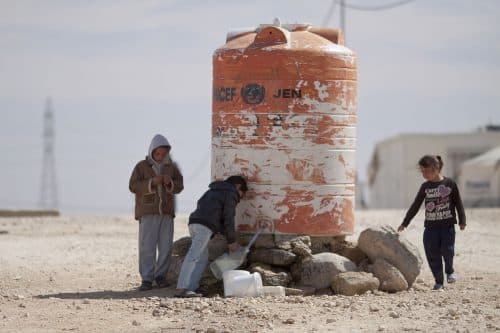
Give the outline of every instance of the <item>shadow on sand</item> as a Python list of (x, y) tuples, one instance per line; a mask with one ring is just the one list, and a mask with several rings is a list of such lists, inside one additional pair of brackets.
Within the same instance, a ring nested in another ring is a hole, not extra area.
[(83, 299), (136, 299), (156, 296), (157, 297), (174, 297), (175, 287), (168, 287), (170, 288), (154, 289), (147, 291), (139, 291), (135, 289), (119, 291), (115, 290), (94, 291), (82, 292), (65, 292), (50, 294), (44, 294), (35, 296), (36, 298), (43, 299), (55, 298), (58, 299), (76, 299), (74, 300)]

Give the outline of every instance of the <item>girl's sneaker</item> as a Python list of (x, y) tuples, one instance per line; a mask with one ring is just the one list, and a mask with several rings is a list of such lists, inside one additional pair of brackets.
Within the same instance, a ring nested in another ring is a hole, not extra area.
[(454, 273), (450, 273), (452, 274), (447, 274), (447, 282), (451, 284), (451, 283), (455, 283), (457, 279), (457, 275)]
[(433, 290), (441, 290), (443, 289), (443, 285), (444, 284), (436, 283), (433, 288)]

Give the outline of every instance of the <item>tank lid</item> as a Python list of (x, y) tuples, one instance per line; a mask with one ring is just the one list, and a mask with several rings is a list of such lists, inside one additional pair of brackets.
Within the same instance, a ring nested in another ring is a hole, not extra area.
[(275, 18), (271, 24), (261, 24), (257, 27), (237, 28), (232, 29), (227, 33), (226, 38), (226, 42), (227, 42), (237, 37), (250, 33), (257, 33), (264, 29), (268, 27), (279, 27), (286, 30), (290, 32), (297, 31), (303, 31), (308, 29), (312, 25), (307, 23), (288, 23), (282, 24), (280, 18)]

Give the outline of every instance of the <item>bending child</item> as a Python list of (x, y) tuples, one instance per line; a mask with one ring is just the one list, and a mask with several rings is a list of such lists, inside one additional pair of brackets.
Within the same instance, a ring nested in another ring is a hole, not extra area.
[(201, 276), (207, 265), (208, 261), (208, 243), (215, 233), (221, 233), (225, 235), (227, 239), (228, 245), (230, 252), (235, 251), (239, 248), (239, 244), (235, 241), (235, 210), (236, 206), (247, 190), (247, 184), (245, 179), (240, 176), (232, 176), (223, 181), (217, 181), (210, 184), (209, 189), (198, 201), (196, 210), (190, 215), (188, 226), (192, 241), (190, 248), (182, 264), (177, 283), (176, 297), (201, 297), (201, 294), (196, 293)]

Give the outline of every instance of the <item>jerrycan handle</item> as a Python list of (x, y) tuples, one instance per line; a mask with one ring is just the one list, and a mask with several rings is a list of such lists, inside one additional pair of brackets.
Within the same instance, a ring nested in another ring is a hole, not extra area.
[(290, 32), (282, 28), (275, 26), (267, 26), (269, 27), (262, 28), (257, 34), (254, 40), (254, 45), (259, 46), (268, 46), (280, 44), (288, 44), (290, 40)]

